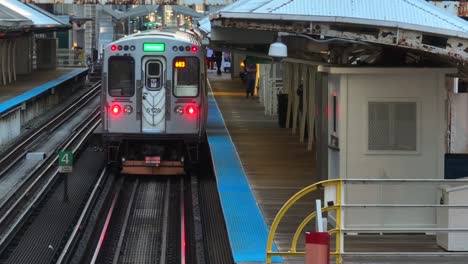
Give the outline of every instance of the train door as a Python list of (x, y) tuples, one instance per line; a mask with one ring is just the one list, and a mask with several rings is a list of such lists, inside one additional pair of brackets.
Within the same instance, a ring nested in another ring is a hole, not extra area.
[(164, 133), (166, 129), (165, 114), (166, 116), (166, 91), (165, 87), (166, 75), (166, 65), (165, 60), (161, 58), (150, 57), (145, 59), (144, 57), (142, 65), (143, 69), (144, 83), (142, 93), (142, 133)]

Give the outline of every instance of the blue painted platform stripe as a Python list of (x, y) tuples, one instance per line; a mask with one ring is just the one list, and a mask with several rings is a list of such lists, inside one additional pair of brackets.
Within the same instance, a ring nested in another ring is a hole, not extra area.
[(65, 74), (58, 78), (46, 83), (41, 85), (26, 92), (8, 100), (0, 104), (0, 114), (1, 114), (22, 103), (27, 101), (52, 88), (88, 70), (87, 68), (80, 68), (72, 71), (66, 74)]
[[(268, 228), (253, 195), (235, 147), (225, 126), (224, 120), (214, 98), (210, 94), (209, 101), (207, 133), (215, 171), (221, 203), (225, 218), (230, 242), (235, 262), (260, 262), (264, 263), (266, 260), (266, 246), (268, 234)], [(281, 257), (273, 257), (274, 262), (282, 262)], [(274, 250), (277, 250), (275, 245)]]

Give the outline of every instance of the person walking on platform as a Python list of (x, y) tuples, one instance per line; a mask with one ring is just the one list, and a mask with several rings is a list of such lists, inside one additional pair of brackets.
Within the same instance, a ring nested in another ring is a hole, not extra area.
[(256, 64), (251, 62), (246, 62), (245, 65), (245, 69), (246, 89), (246, 98), (249, 98), (249, 94), (253, 99), (254, 93), (255, 84), (256, 72)]

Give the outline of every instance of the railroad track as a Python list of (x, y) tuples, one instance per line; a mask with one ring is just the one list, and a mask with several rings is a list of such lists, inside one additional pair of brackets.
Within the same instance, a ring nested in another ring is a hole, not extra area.
[(30, 149), (35, 143), (39, 139), (57, 129), (65, 122), (84, 107), (100, 93), (101, 82), (97, 82), (90, 87), (88, 92), (87, 92), (76, 101), (70, 105), (59, 114), (48, 121), (23, 138), (18, 143), (13, 145), (5, 151), (0, 159), (0, 177), (5, 174), (20, 160), (24, 158)]
[(105, 216), (105, 223), (101, 231), (100, 237), (92, 255), (91, 263), (127, 263), (131, 262), (140, 263), (186, 263), (186, 252), (185, 243), (187, 238), (186, 229), (186, 213), (183, 179), (178, 177), (169, 177), (162, 179), (129, 179), (121, 180), (117, 187), (110, 208)]
[[(51, 189), (60, 176), (57, 166), (58, 151), (63, 150), (70, 150), (76, 155), (85, 142), (100, 123), (100, 114), (99, 109), (95, 109), (87, 118), (80, 123), (74, 134), (70, 135), (62, 145), (57, 148), (54, 155), (50, 155), (46, 160), (31, 173), (35, 177), (29, 177), (15, 192), (15, 193), (3, 202), (0, 209), (0, 252), (2, 255), (11, 243), (9, 242), (19, 240), (15, 236), (34, 211), (39, 206), (41, 201)], [(73, 106), (74, 110), (70, 113), (77, 111), (75, 106)]]

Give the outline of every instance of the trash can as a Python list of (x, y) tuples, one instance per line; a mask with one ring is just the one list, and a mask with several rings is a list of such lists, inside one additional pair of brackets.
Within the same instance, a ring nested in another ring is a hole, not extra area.
[(278, 104), (277, 103), (278, 108), (277, 111), (278, 115), (278, 119), (279, 125), (281, 128), (285, 128), (286, 124), (286, 120), (288, 103), (288, 94), (277, 94), (277, 98)]
[(330, 235), (326, 232), (306, 232), (306, 257), (305, 264), (330, 264)]

